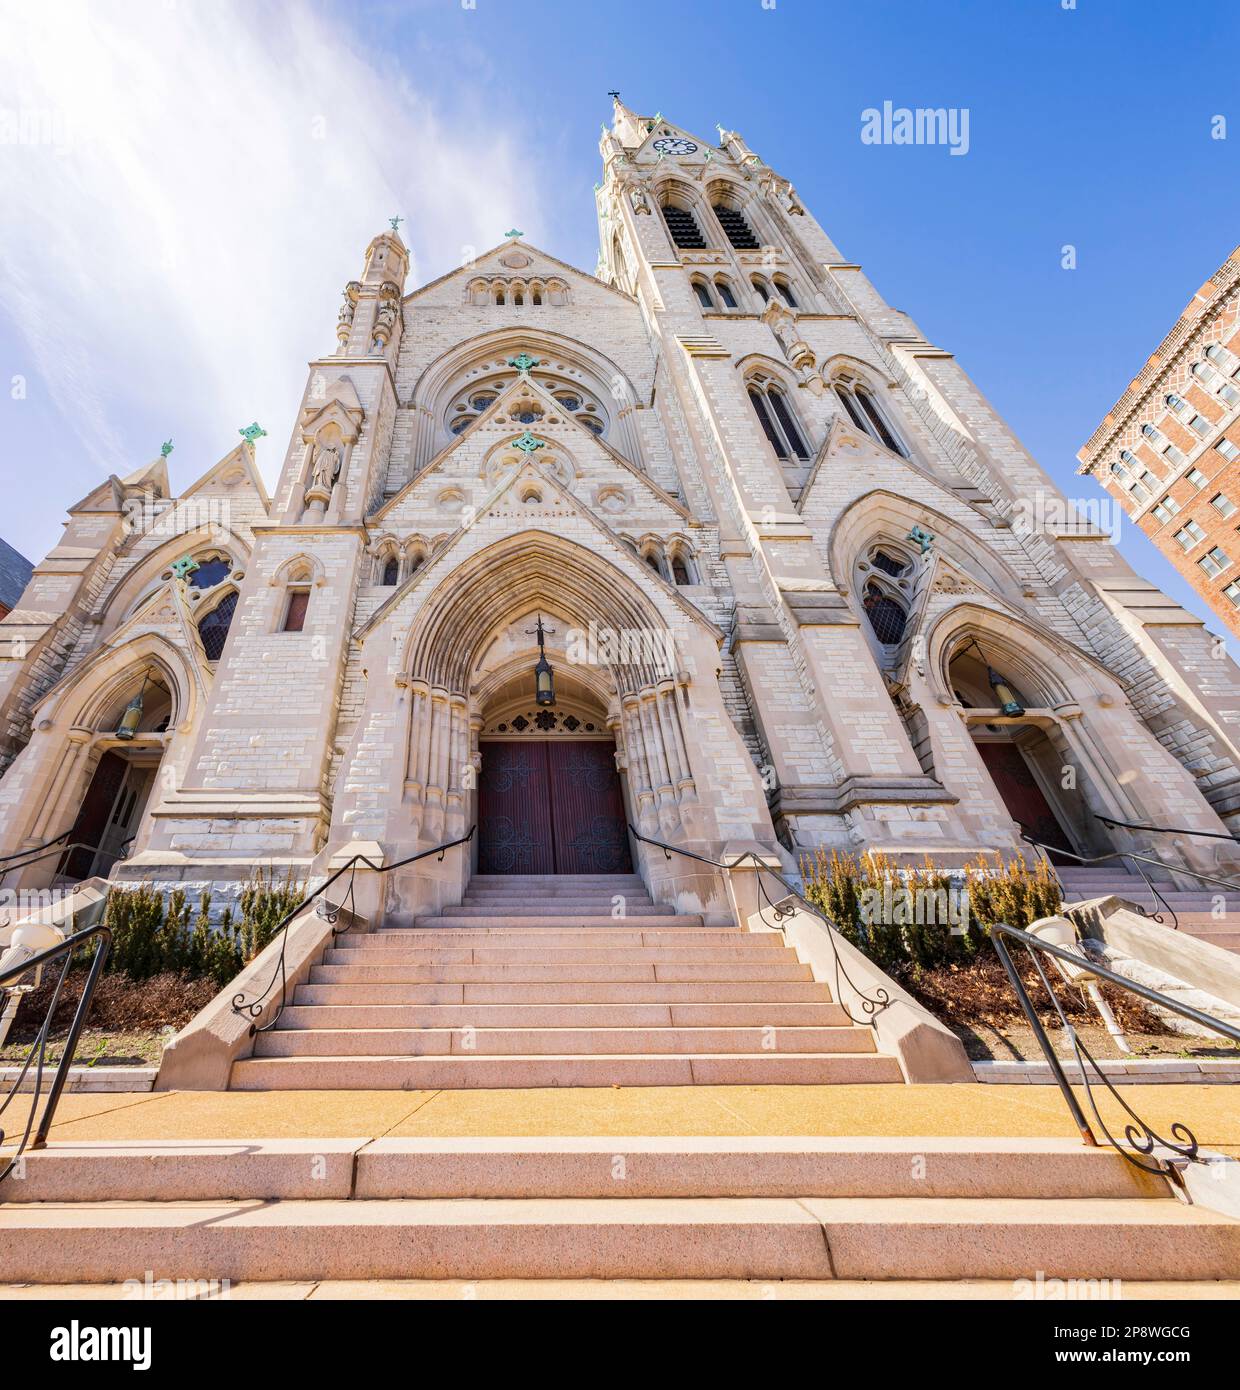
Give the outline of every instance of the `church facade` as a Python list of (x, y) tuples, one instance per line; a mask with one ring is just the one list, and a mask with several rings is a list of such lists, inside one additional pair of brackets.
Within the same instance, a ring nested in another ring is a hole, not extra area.
[[(875, 850), (949, 866), (1022, 849), (1021, 833), (1085, 857), (1151, 841), (1099, 818), (1228, 833), (1240, 816), (1240, 672), (1202, 625), (1129, 568), (1104, 533), (1082, 521), (961, 369), (841, 254), (790, 185), (731, 131), (714, 143), (617, 103), (601, 141), (600, 260), (591, 276), (510, 235), (471, 264), (410, 290), (408, 249), (395, 229), (375, 236), (313, 363), (273, 495), (255, 468), (256, 426), (191, 488), (174, 496), (163, 457), (71, 506), (66, 530), (0, 628), (0, 854), (28, 851), (7, 883), (35, 887), (93, 874), (228, 889), (263, 865), (309, 880), (360, 849), (391, 863), (476, 830), (467, 845), (389, 876), (386, 909), (395, 920), (458, 901), (471, 873), (641, 873), (659, 901), (725, 916), (719, 877), (628, 832), (717, 859), (755, 848), (793, 870), (808, 850)], [(1163, 851), (1204, 871), (1230, 862), (1227, 841), (1160, 841)]]

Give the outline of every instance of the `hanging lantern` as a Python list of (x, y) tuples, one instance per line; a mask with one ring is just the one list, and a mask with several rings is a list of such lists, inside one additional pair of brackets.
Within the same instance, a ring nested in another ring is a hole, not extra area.
[(539, 614), (536, 628), (539, 650), (539, 657), (534, 669), (536, 704), (541, 706), (555, 704), (555, 695), (553, 670), (545, 655), (544, 638), (546, 634)]
[(138, 694), (129, 702), (124, 711), (115, 733), (116, 737), (125, 740), (132, 740), (137, 732), (142, 720), (144, 709), (144, 692), (148, 677), (144, 675), (143, 685)]
[(1006, 679), (987, 664), (988, 681), (993, 690), (1002, 714), (1009, 717), (1019, 717), (1024, 715), (1026, 711)]

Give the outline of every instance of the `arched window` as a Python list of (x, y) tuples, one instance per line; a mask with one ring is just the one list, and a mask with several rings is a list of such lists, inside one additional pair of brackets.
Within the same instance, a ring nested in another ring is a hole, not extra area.
[(1240, 405), (1240, 393), (1210, 362), (1200, 361), (1193, 365), (1192, 372), (1208, 388), (1232, 406)]
[(893, 645), (899, 643), (903, 636), (907, 620), (907, 614), (903, 606), (872, 581), (865, 586), (862, 605), (878, 641), (884, 645)]
[(693, 212), (688, 208), (677, 206), (669, 202), (662, 205), (662, 212), (668, 231), (675, 246), (681, 249), (706, 249), (707, 244)]
[(495, 304), (501, 306), (505, 304), (505, 293), (503, 287), (497, 287), (495, 291)]
[(787, 305), (794, 309), (799, 307), (797, 301), (787, 280), (781, 276), (774, 279), (774, 284)]
[(399, 575), (399, 559), (394, 555), (388, 557), (383, 567), (381, 581), (382, 586), (397, 586)]
[(514, 290), (513, 301), (514, 305), (519, 306), (524, 304), (524, 298), (521, 289)]
[(782, 459), (805, 459), (809, 457), (809, 449), (782, 390), (763, 378), (756, 378), (748, 385), (748, 394), (763, 430), (777, 456)]
[(677, 586), (686, 586), (692, 583), (686, 563), (681, 554), (676, 554), (672, 558), (671, 565), (673, 580)]
[(542, 297), (540, 289), (536, 287), (534, 287), (531, 292), (531, 303), (536, 306), (542, 306)]
[(769, 302), (770, 296), (770, 291), (765, 281), (761, 277), (753, 276), (752, 283), (754, 288), (763, 302)]
[(1212, 429), (1211, 423), (1193, 409), (1192, 405), (1174, 392), (1166, 396), (1166, 403), (1169, 408), (1181, 421), (1192, 429), (1199, 435), (1204, 436), (1210, 433)]
[(715, 285), (724, 306), (729, 309), (736, 309), (738, 304), (729, 282), (723, 278), (716, 280)]
[(208, 661), (217, 661), (222, 653), (238, 599), (236, 590), (230, 592), (207, 614), (198, 623), (198, 629)]
[(759, 249), (759, 243), (743, 213), (738, 209), (715, 202), (712, 208), (730, 243), (735, 249)]
[(835, 382), (836, 394), (854, 425), (881, 443), (889, 450), (903, 457), (907, 457), (907, 451), (888, 423), (868, 387), (850, 379)]
[(647, 565), (658, 574), (662, 574), (662, 569), (657, 554), (651, 550), (645, 554), (644, 559)]
[(716, 306), (708, 286), (703, 280), (694, 279), (692, 282), (695, 293), (702, 307), (709, 310), (714, 310)]

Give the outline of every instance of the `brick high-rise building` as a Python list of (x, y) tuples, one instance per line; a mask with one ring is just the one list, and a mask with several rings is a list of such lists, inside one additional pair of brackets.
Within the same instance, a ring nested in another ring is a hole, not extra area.
[(1235, 634), (1240, 635), (1240, 251), (1240, 247), (1196, 293), (1162, 342), (1080, 451), (1081, 473), (1092, 473)]

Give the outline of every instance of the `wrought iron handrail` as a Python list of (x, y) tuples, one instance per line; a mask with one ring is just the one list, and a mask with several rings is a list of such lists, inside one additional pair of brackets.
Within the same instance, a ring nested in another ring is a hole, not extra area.
[(1167, 834), (1179, 834), (1224, 840), (1234, 844), (1240, 844), (1234, 836), (1224, 833), (1190, 829), (1183, 827), (1159, 826), (1129, 822), (1093, 813), (1095, 819), (1107, 826)]
[[(272, 934), (270, 942), (281, 936), (281, 947), (275, 969), (267, 985), (252, 1000), (248, 1000), (244, 992), (236, 994), (232, 1001), (232, 1010), (238, 1014), (248, 1014), (252, 1020), (249, 1030), (250, 1036), (270, 1030), (278, 1021), (287, 1005), (287, 975), (286, 968), (287, 928), (313, 902), (344, 874), (349, 873), (349, 886), (337, 906), (328, 905), (323, 919), (333, 924), (333, 939), (347, 931), (348, 926), (336, 930), (335, 926), (347, 904), (351, 916), (355, 907), (354, 889), (355, 877), (359, 865), (383, 875), (435, 854), (441, 862), (447, 850), (471, 841), (477, 824), (471, 826), (466, 834), (387, 865), (377, 864), (362, 854), (355, 855), (289, 911)], [(280, 1004), (270, 1020), (264, 1024), (257, 1023), (278, 980), (281, 991)]]
[[(1059, 884), (1061, 893), (1066, 896), (1063, 883), (1049, 858), (1051, 853), (1065, 856), (1083, 865), (1093, 865), (1117, 859), (1136, 861), (1137, 871), (1150, 893), (1171, 916), (1173, 929), (1179, 930), (1178, 917), (1174, 910), (1141, 867), (1142, 862), (1154, 863), (1163, 868), (1168, 867), (1160, 860), (1143, 856), (1131, 851), (1116, 851), (1098, 856), (1087, 857), (1037, 840), (1022, 827), (1022, 840), (1045, 853), (1047, 866)], [(1138, 903), (1136, 908), (1141, 914), (1166, 926), (1162, 913), (1149, 912)]]
[[(1183, 1161), (1201, 1162), (1197, 1139), (1186, 1125), (1174, 1121), (1170, 1131), (1178, 1143), (1164, 1138), (1140, 1117), (1119, 1092), (1069, 1022), (1037, 955), (1040, 951), (1171, 1012), (1240, 1044), (1240, 1029), (1119, 974), (1079, 953), (1063, 948), (1030, 933), (998, 922), (990, 928), (992, 941), (1084, 1142), (1097, 1148), (1099, 1141), (1067, 1078), (1061, 1059), (1053, 1048), (1009, 952), (1005, 938), (1012, 939), (1026, 949), (1072, 1047), (1093, 1117), (1108, 1143), (1130, 1163), (1144, 1171), (1161, 1174), (1178, 1183), (1181, 1179), (1173, 1160), (1160, 1157), (1154, 1150), (1160, 1145)], [(1093, 1088), (1100, 1081), (1130, 1117), (1124, 1128), (1125, 1144), (1112, 1134), (1098, 1107)]]
[[(65, 1086), (97, 984), (111, 949), (112, 930), (101, 921), (72, 935), (0, 974), (0, 989), (6, 989), (11, 983), (61, 957), (64, 962), (44, 1018), (25, 1061), (0, 1105), (0, 1116), (18, 1092), (33, 1063), (35, 1067), (35, 1083), (24, 1131), (16, 1150), (0, 1172), (0, 1182), (11, 1173), (28, 1146), (36, 1150), (44, 1148), (61, 1094)], [(51, 1085), (32, 1146), (30, 1140), (43, 1085), (47, 1045), (55, 1012), (76, 951), (86, 940), (97, 940), (98, 944)], [(0, 1128), (0, 1146), (5, 1142), (5, 1132)]]
[[(1136, 851), (1121, 850), (1090, 858), (1036, 840), (1022, 829), (1022, 839), (1041, 850), (1065, 856), (1083, 864), (1094, 864), (1117, 858), (1131, 860), (1137, 867), (1137, 871), (1151, 893), (1171, 915), (1174, 929), (1179, 929), (1178, 915), (1142, 868), (1141, 864), (1151, 864), (1169, 873), (1178, 874), (1240, 894), (1240, 882), (1220, 878), (1177, 864), (1172, 865), (1159, 858)], [(1165, 925), (1161, 913), (1149, 913), (1138, 906), (1142, 914)], [(1048, 861), (1048, 866), (1054, 873), (1054, 865)]]
[[(770, 925), (784, 934), (783, 918), (791, 915), (792, 910), (772, 901), (762, 879), (762, 873), (768, 873), (783, 886), (789, 896), (796, 898), (810, 914), (820, 919), (828, 928), (828, 939), (833, 954), (835, 981), (834, 999), (854, 1024), (873, 1027), (879, 1014), (894, 1002), (884, 987), (875, 987), (873, 999), (853, 982), (842, 962), (835, 941), (835, 935), (840, 929), (794, 885), (773, 869), (754, 851), (745, 851), (731, 862), (716, 859), (672, 845), (644, 834), (629, 822), (629, 830), (637, 840), (661, 849), (668, 860), (673, 853), (729, 872), (751, 860), (757, 869), (756, 880), (765, 904), (774, 914)], [(865, 1018), (857, 1019), (843, 1000), (839, 984), (841, 977), (859, 999)], [(758, 915), (765, 924), (764, 908), (760, 906)]]
[[(90, 850), (99, 853), (101, 845), (75, 841), (66, 845), (51, 848), (40, 854), (35, 854), (19, 863), (0, 868), (0, 882), (9, 874), (54, 855), (62, 858), (80, 849)], [(114, 863), (126, 859), (126, 847), (136, 838), (132, 836), (123, 842), (116, 853), (108, 855)], [(53, 875), (54, 879), (60, 875)]]
[(6, 855), (0, 855), (0, 866), (11, 860), (21, 858), (27, 855), (51, 848), (67, 838), (72, 832), (72, 826), (55, 838), (35, 846), (29, 846), (23, 849), (12, 852)]

